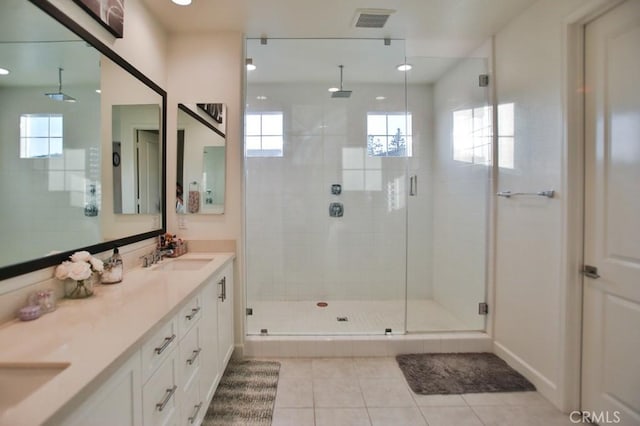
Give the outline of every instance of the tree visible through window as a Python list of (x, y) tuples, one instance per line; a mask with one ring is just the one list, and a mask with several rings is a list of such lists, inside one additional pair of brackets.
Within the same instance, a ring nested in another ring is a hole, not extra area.
[(367, 154), (370, 156), (384, 156), (407, 157), (412, 155), (411, 145), (412, 141), (411, 137), (412, 121), (411, 114), (397, 113), (369, 113), (367, 116)]
[(245, 155), (249, 157), (283, 157), (283, 134), (284, 130), (283, 123), (283, 112), (270, 112), (268, 113), (248, 113), (245, 117)]
[(22, 114), (20, 117), (20, 158), (45, 158), (61, 156), (63, 153), (63, 116), (60, 114)]

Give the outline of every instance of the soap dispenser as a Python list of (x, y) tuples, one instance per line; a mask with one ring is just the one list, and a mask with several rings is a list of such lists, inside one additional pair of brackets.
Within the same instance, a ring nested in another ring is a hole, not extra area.
[(113, 250), (113, 254), (104, 264), (104, 269), (102, 274), (102, 278), (101, 282), (104, 284), (112, 284), (121, 282), (123, 278), (123, 262), (121, 256), (117, 247)]

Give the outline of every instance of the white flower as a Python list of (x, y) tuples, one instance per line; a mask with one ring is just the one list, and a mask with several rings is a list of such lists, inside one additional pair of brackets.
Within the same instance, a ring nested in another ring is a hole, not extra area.
[(68, 278), (75, 280), (81, 280), (88, 279), (92, 273), (91, 268), (89, 263), (83, 261), (79, 262), (71, 262), (68, 269)]
[(99, 259), (94, 257), (87, 251), (79, 251), (70, 256), (71, 261), (64, 261), (55, 269), (54, 276), (60, 280), (70, 279), (77, 280), (84, 280), (89, 278), (93, 272), (102, 273), (104, 269), (104, 263)]
[(104, 267), (103, 261), (92, 256), (89, 260), (90, 265), (91, 263), (91, 268), (95, 271), (99, 273), (103, 273)]
[(87, 251), (78, 251), (80, 252), (75, 252), (70, 258), (72, 262), (89, 262), (92, 257), (91, 254)]
[(55, 272), (55, 278), (61, 280), (65, 280), (69, 275), (69, 267), (71, 263), (72, 262), (66, 261), (65, 261), (56, 267)]

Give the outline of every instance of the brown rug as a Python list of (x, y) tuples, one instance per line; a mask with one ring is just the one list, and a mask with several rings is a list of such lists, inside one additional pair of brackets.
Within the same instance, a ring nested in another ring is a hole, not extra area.
[(458, 394), (473, 393), (535, 391), (536, 387), (520, 374), (507, 365), (507, 363), (492, 353), (443, 353), (439, 354), (418, 354), (398, 355), (396, 359), (410, 387), (415, 393), (424, 395), (445, 394)]
[(225, 371), (204, 419), (202, 426), (267, 426), (271, 425), (279, 375), (280, 364), (276, 362), (246, 360), (237, 360), (232, 358)]

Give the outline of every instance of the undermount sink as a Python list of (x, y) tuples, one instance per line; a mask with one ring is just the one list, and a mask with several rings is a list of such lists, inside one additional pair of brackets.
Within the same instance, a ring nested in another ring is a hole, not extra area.
[(187, 258), (183, 259), (179, 258), (158, 264), (152, 267), (153, 270), (160, 271), (194, 271), (200, 269), (210, 262), (211, 262), (212, 258)]
[(70, 363), (0, 363), (0, 413), (11, 407), (19, 403), (68, 367)]

